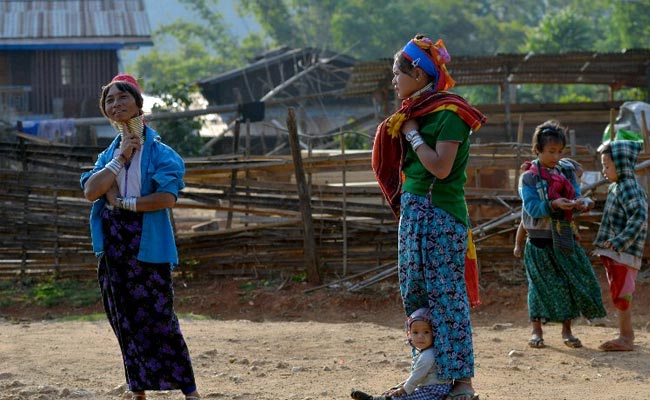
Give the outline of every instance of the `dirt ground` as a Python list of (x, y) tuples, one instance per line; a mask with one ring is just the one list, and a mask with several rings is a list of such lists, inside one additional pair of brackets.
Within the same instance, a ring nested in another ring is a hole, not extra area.
[[(343, 287), (323, 289), (304, 294), (309, 285), (285, 282), (251, 290), (250, 281), (220, 278), (204, 282), (176, 280), (176, 307), (193, 360), (198, 385), (204, 399), (277, 400), (348, 399), (352, 387), (377, 394), (408, 376), (410, 351), (403, 332), (403, 316), (396, 282), (384, 282), (358, 293), (350, 293)], [(527, 321), (525, 285), (509, 286), (483, 282), (482, 305), (472, 311), (476, 359), (475, 387), (483, 399), (648, 399), (650, 391), (650, 283), (641, 282), (638, 286), (634, 312), (637, 341), (634, 352), (608, 353), (597, 351), (598, 344), (616, 334), (616, 315), (607, 296), (608, 318), (591, 324), (582, 319), (576, 320), (574, 332), (585, 344), (580, 350), (563, 346), (559, 324), (545, 326), (546, 349), (533, 349), (526, 346), (530, 331)], [(117, 343), (105, 319), (89, 322), (62, 322), (58, 317), (101, 312), (100, 302), (86, 309), (17, 307), (0, 309), (0, 400), (98, 399), (117, 400), (123, 391), (124, 377)], [(182, 399), (181, 392), (150, 392), (148, 399)], [(605, 285), (601, 267), (596, 267), (603, 289)]]

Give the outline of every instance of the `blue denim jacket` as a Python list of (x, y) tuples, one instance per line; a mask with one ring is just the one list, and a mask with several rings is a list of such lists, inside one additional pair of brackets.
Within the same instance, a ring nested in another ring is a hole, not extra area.
[[(142, 147), (141, 170), (141, 196), (157, 192), (166, 192), (178, 197), (179, 191), (183, 189), (185, 185), (183, 178), (185, 171), (184, 161), (173, 149), (161, 142), (160, 136), (152, 129), (147, 126), (145, 132), (145, 141)], [(169, 263), (171, 268), (178, 264), (178, 255), (170, 217), (168, 209), (144, 212), (143, 219), (143, 228), (139, 252), (137, 256), (137, 260), (152, 263)], [(104, 250), (102, 226), (100, 212), (107, 203), (103, 196), (93, 203), (90, 218), (90, 226), (94, 253), (99, 256)], [(95, 173), (101, 170), (111, 160), (115, 150), (119, 146), (120, 138), (119, 134), (108, 148), (99, 154), (93, 170), (81, 174), (80, 182), (82, 189), (87, 180)]]

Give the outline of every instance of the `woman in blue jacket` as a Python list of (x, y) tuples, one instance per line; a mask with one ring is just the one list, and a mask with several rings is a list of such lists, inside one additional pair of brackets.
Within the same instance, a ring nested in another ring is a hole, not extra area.
[(86, 199), (93, 202), (90, 219), (93, 248), (98, 258), (98, 277), (106, 314), (121, 348), (126, 378), (132, 399), (145, 400), (145, 390), (182, 390), (188, 400), (199, 399), (189, 354), (173, 305), (173, 287), (171, 270), (179, 261), (169, 211), (175, 204), (179, 192), (184, 186), (183, 177), (185, 172), (183, 159), (172, 149), (161, 142), (160, 136), (145, 124), (142, 108), (143, 98), (136, 79), (129, 75), (117, 75), (110, 83), (103, 87), (100, 102), (100, 109), (119, 133), (111, 144), (98, 157), (93, 169), (82, 174), (81, 183)]

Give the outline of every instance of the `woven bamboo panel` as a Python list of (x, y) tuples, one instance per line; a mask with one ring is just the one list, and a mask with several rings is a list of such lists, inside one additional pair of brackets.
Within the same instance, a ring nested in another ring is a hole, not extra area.
[[(186, 187), (172, 213), (181, 260), (178, 272), (204, 275), (293, 275), (304, 270), (303, 227), (292, 158), (283, 156), (190, 158), (186, 160)], [(56, 146), (24, 141), (0, 143), (0, 261), (0, 279), (24, 275), (90, 278), (95, 276), (96, 260), (92, 250), (88, 222), (91, 204), (84, 199), (79, 183), (80, 173), (92, 167), (99, 149), (94, 147)], [(346, 154), (303, 154), (303, 164), (310, 192), (316, 242), (323, 276), (341, 276), (360, 272), (397, 260), (397, 223), (384, 201), (371, 169), (369, 151)], [(520, 201), (516, 192), (519, 164), (530, 157), (529, 147), (515, 144), (472, 145), (468, 169), (467, 200), (473, 227), (484, 227), (496, 220), (497, 224), (486, 233), (479, 229), (476, 238), (482, 277), (519, 283), (523, 277), (520, 261), (511, 256)], [(599, 167), (593, 149), (577, 146), (574, 157), (589, 171), (597, 171)], [(587, 248), (597, 227), (599, 214), (582, 217), (583, 242)], [(601, 206), (605, 190), (597, 190), (594, 196)], [(497, 223), (503, 215), (505, 223)]]

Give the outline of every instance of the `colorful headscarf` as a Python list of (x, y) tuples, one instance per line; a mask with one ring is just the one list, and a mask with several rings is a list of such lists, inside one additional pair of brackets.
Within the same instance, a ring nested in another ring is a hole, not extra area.
[(419, 67), (429, 75), (434, 78), (433, 83), (434, 91), (443, 91), (453, 87), (455, 83), (445, 66), (451, 59), (441, 38), (434, 44), (431, 39), (424, 37), (420, 38), (416, 37), (408, 42), (402, 50), (402, 54), (410, 61), (413, 67)]

